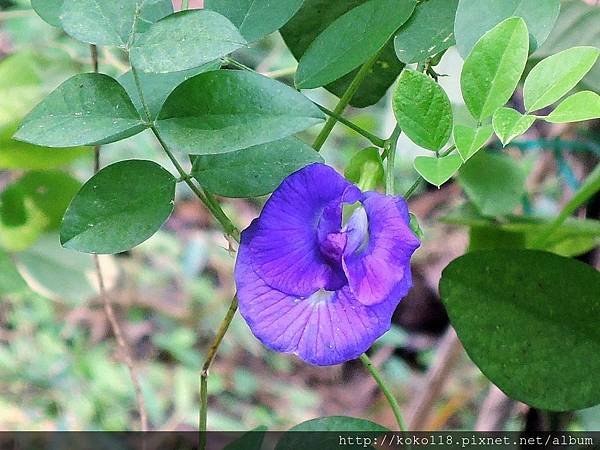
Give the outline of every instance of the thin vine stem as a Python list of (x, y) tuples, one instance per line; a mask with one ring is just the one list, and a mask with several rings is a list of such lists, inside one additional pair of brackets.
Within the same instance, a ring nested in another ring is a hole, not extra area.
[(386, 194), (391, 195), (395, 195), (395, 161), (396, 149), (401, 132), (401, 128), (397, 124), (394, 129), (390, 138), (386, 142), (385, 149), (387, 157), (386, 178)]
[(207, 416), (208, 400), (208, 393), (207, 391), (209, 370), (215, 358), (220, 345), (233, 319), (238, 308), (238, 301), (237, 296), (234, 296), (227, 312), (220, 325), (216, 335), (210, 346), (202, 367), (200, 378), (200, 412), (199, 419), (200, 441), (200, 450), (204, 450), (206, 446)]
[(372, 362), (365, 352), (360, 356), (360, 360), (376, 382), (380, 389), (384, 394), (393, 412), (400, 431), (406, 432), (407, 428), (402, 415), (399, 404), (387, 386), (380, 372), (372, 363)]
[[(364, 81), (381, 54), (385, 46), (364, 64), (362, 66), (343, 95), (338, 102), (333, 112), (338, 115), (342, 114)], [(320, 151), (336, 124), (338, 120), (334, 117), (330, 116), (326, 122), (323, 128), (313, 143), (313, 148), (318, 151)]]
[(327, 115), (334, 118), (339, 122), (361, 135), (370, 141), (374, 145), (380, 148), (384, 148), (386, 144), (385, 140), (378, 137), (340, 115), (317, 103), (313, 102), (316, 106), (322, 110)]
[(182, 8), (180, 9), (185, 10), (189, 9), (189, 0), (183, 0), (182, 3)]
[[(93, 258), (99, 291), (105, 313), (117, 342), (122, 357), (127, 367), (134, 390), (140, 422), (140, 429), (143, 433), (148, 430), (148, 421), (145, 403), (138, 374), (131, 354), (131, 350), (124, 336), (124, 334), (117, 319), (106, 288), (103, 274), (98, 255), (94, 253)], [(93, 71), (98, 74), (99, 71), (98, 50), (96, 45), (91, 45), (90, 49)], [(100, 156), (101, 146), (97, 144), (94, 148), (94, 176), (100, 171)]]

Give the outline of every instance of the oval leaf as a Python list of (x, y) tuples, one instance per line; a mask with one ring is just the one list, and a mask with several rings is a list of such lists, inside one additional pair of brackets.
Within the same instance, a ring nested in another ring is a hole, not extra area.
[(526, 174), (514, 160), (503, 155), (487, 153), (479, 154), (467, 162), (461, 170), (458, 179), (461, 186), (469, 198), (483, 215), (494, 216), (509, 214), (518, 206), (525, 191)]
[(130, 249), (145, 241), (155, 233), (167, 219), (173, 210), (176, 180), (169, 172), (154, 162), (142, 160), (126, 160), (107, 166), (86, 182), (73, 200), (65, 214), (60, 233), (61, 244), (65, 247), (87, 253), (104, 254), (119, 253)]
[[(131, 45), (136, 32), (142, 31), (152, 22), (156, 21), (172, 12), (172, 5), (170, 0), (122, 0), (118, 1), (108, 0), (63, 0), (60, 18), (61, 25), (67, 34), (80, 41), (93, 44), (115, 46), (127, 48)], [(156, 11), (163, 12), (157, 16)]]
[(467, 56), (479, 38), (496, 25), (507, 18), (515, 16), (523, 18), (529, 31), (533, 50), (542, 44), (548, 37), (559, 15), (561, 5), (559, 0), (460, 0), (456, 16), (455, 29), (457, 47), (463, 59)]
[(394, 33), (411, 15), (416, 4), (415, 0), (406, 0), (400, 3), (395, 0), (372, 0), (351, 10), (336, 20), (315, 39), (300, 60), (295, 79), (296, 86), (300, 89), (307, 89), (320, 87), (332, 82), (345, 75), (366, 61), (385, 45)]
[(527, 115), (523, 115), (513, 109), (504, 107), (496, 110), (492, 121), (494, 130), (504, 146), (511, 142), (515, 138), (525, 133), (532, 125), (535, 121), (535, 116)]
[(600, 273), (585, 263), (544, 252), (528, 250), (492, 250), (470, 253), (455, 260), (444, 270), (440, 284), (440, 293), (454, 327), (469, 356), (487, 377), (510, 397), (541, 409), (558, 411), (575, 410), (592, 406), (600, 402), (600, 357), (600, 329), (597, 325), (597, 318), (600, 311)]
[(176, 72), (198, 67), (229, 54), (247, 44), (237, 29), (228, 19), (213, 11), (205, 10), (188, 10), (173, 14), (151, 25), (149, 29), (138, 38), (131, 50), (130, 55), (132, 65), (143, 72), (163, 73)]
[(287, 176), (311, 163), (323, 162), (322, 157), (314, 149), (295, 137), (285, 139), (225, 154), (203, 155), (195, 157), (192, 174), (206, 190), (225, 197), (242, 198), (258, 197), (273, 192)]
[(193, 154), (213, 154), (230, 152), (273, 141), (289, 136), (324, 121), (323, 113), (310, 101), (304, 96), (288, 86), (257, 74), (245, 71), (229, 71), (221, 70), (201, 74), (182, 83), (167, 99), (158, 117), (157, 126), (165, 142), (174, 148)]
[(466, 60), (461, 73), (461, 90), (466, 104), (476, 120), (481, 121), (491, 116), (496, 109), (506, 104), (516, 88), (525, 67), (528, 55), (528, 35), (525, 23), (521, 18), (511, 18), (502, 22), (484, 35), (477, 43)]
[(404, 133), (416, 144), (424, 148), (435, 151), (439, 150), (447, 143), (452, 131), (453, 117), (451, 105), (447, 95), (441, 86), (428, 76), (412, 70), (404, 70), (400, 77), (393, 96), (393, 108), (398, 123)]
[(276, 3), (271, 0), (205, 0), (205, 8), (219, 13), (228, 18), (238, 28), (240, 32), (248, 42), (256, 41), (276, 31), (286, 23), (299, 9), (302, 6), (303, 0), (278, 0)]
[(484, 126), (474, 129), (470, 127), (461, 125), (456, 125), (454, 128), (454, 140), (457, 150), (461, 157), (465, 162), (478, 152), (486, 143), (493, 134), (493, 128), (490, 126)]
[[(354, 437), (358, 434), (364, 438), (374, 438), (389, 430), (383, 426), (367, 420), (343, 416), (329, 416), (310, 420), (295, 426), (282, 436), (274, 450), (297, 450), (301, 448), (318, 449), (340, 448), (340, 438)], [(371, 441), (367, 446), (376, 442)]]
[(462, 164), (462, 160), (460, 156), (456, 154), (452, 154), (444, 157), (436, 157), (420, 156), (416, 158), (415, 157), (414, 166), (416, 170), (425, 180), (439, 188), (443, 184), (451, 178), (458, 170)]
[[(370, 0), (346, 0), (342, 2), (331, 2), (331, 0), (304, 0), (303, 5), (295, 15), (281, 30), (281, 34), (286, 44), (296, 59), (300, 60), (312, 42), (335, 20), (355, 7), (363, 4)], [(394, 83), (404, 66), (396, 57), (392, 40), (384, 48), (369, 74), (369, 82), (361, 85), (350, 101), (350, 105), (361, 108), (375, 104), (385, 95), (390, 86)], [(359, 69), (356, 69), (343, 77), (324, 87), (338, 97), (343, 96)]]
[(555, 102), (569, 92), (590, 70), (596, 62), (600, 53), (600, 49), (593, 47), (573, 47), (546, 58), (536, 65), (529, 73), (524, 84), (524, 97), (525, 107), (528, 112), (538, 110)]
[(19, 140), (47, 147), (69, 147), (83, 145), (99, 145), (117, 141), (135, 135), (146, 128), (124, 88), (115, 79), (103, 74), (89, 73), (77, 75), (64, 82), (27, 115), (14, 137)]
[(419, 4), (410, 19), (401, 27), (394, 40), (395, 50), (399, 60), (407, 64), (422, 62), (454, 45), (454, 24), (458, 0), (429, 0)]
[(555, 110), (551, 114), (544, 118), (545, 121), (553, 123), (565, 123), (596, 119), (600, 118), (600, 95), (594, 92), (588, 91), (583, 91), (572, 95), (559, 104)]

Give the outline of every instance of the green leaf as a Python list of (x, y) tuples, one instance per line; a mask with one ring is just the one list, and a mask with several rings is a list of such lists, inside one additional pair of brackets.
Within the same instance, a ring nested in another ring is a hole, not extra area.
[(529, 115), (524, 115), (513, 109), (504, 107), (496, 110), (494, 113), (492, 121), (494, 130), (504, 146), (511, 142), (515, 138), (525, 133), (532, 125), (537, 117)]
[(61, 27), (60, 15), (64, 0), (31, 0), (31, 6), (40, 17), (46, 22), (51, 25), (55, 27)]
[(150, 26), (148, 30), (137, 39), (131, 49), (130, 56), (132, 65), (143, 72), (163, 73), (176, 72), (198, 67), (211, 62), (245, 46), (246, 42), (237, 29), (228, 19), (213, 11), (205, 10), (189, 10), (179, 12), (171, 15)]
[(379, 186), (383, 184), (384, 178), (384, 169), (382, 159), (378, 149), (374, 147), (369, 147), (358, 152), (354, 155), (348, 164), (344, 172), (345, 178), (354, 183), (363, 191), (373, 191)]
[(510, 397), (540, 409), (555, 411), (577, 410), (600, 403), (600, 357), (600, 329), (597, 325), (597, 318), (600, 311), (600, 273), (590, 266), (581, 262), (544, 252), (528, 250), (494, 250), (470, 253), (455, 260), (444, 270), (440, 284), (440, 293), (454, 327), (469, 356), (485, 375)]
[(56, 168), (67, 164), (81, 157), (85, 154), (90, 153), (89, 148), (80, 147), (72, 148), (64, 148), (59, 151), (46, 147), (42, 147), (18, 141), (11, 139), (17, 128), (17, 125), (9, 125), (0, 129), (0, 169), (25, 169), (36, 170)]
[(493, 134), (493, 128), (490, 126), (482, 126), (474, 129), (468, 126), (460, 125), (455, 125), (453, 134), (455, 143), (457, 150), (464, 162), (468, 161), (473, 156), (483, 147)]
[(290, 87), (278, 82), (251, 72), (220, 70), (201, 74), (186, 81), (176, 88), (166, 101), (158, 117), (157, 126), (162, 137), (170, 147), (193, 154), (207, 154), (226, 153), (277, 140), (291, 135), (322, 122), (325, 116), (310, 100)]
[(524, 19), (530, 34), (530, 41), (534, 50), (544, 42), (553, 28), (559, 14), (560, 6), (560, 0), (460, 0), (456, 15), (455, 32), (458, 50), (463, 58), (467, 56), (479, 38), (499, 23), (510, 17), (516, 16)]
[(510, 158), (502, 155), (485, 152), (478, 155), (467, 162), (461, 170), (458, 179), (461, 186), (469, 198), (483, 215), (493, 216), (509, 214), (518, 206), (525, 191), (526, 172)]
[(171, 174), (154, 162), (142, 160), (128, 160), (118, 162), (106, 167), (86, 182), (73, 200), (64, 217), (60, 235), (61, 244), (65, 247), (87, 253), (107, 254), (118, 253), (131, 249), (151, 237), (167, 219), (173, 210), (176, 180)]
[[(532, 57), (538, 60), (576, 46), (589, 46), (600, 47), (600, 34), (597, 30), (600, 19), (600, 9), (594, 5), (588, 4), (580, 0), (563, 0), (561, 3), (561, 11), (557, 22), (548, 39)], [(598, 92), (600, 91), (600, 65), (596, 64), (584, 78), (581, 83), (589, 89)]]
[[(365, 3), (369, 0), (346, 0), (342, 2), (331, 2), (331, 0), (304, 0), (302, 7), (295, 15), (281, 30), (281, 34), (296, 60), (300, 60), (313, 41), (335, 20), (355, 7)], [(368, 76), (369, 82), (362, 84), (350, 101), (350, 105), (361, 108), (375, 104), (385, 95), (389, 87), (394, 83), (404, 66), (398, 59), (394, 50), (393, 42), (390, 40), (381, 53), (372, 68)], [(359, 69), (356, 69), (343, 77), (324, 87), (339, 97), (344, 94)]]
[(524, 84), (524, 97), (525, 107), (528, 112), (541, 109), (557, 101), (575, 87), (594, 65), (600, 53), (600, 49), (593, 47), (574, 47), (551, 56), (538, 63), (529, 73)]
[(415, 157), (414, 166), (416, 170), (425, 180), (439, 188), (443, 184), (451, 178), (458, 170), (462, 164), (462, 160), (460, 156), (456, 154), (452, 154), (447, 156), (438, 158), (436, 157), (420, 156), (416, 158)]
[(395, 50), (400, 60), (407, 64), (422, 62), (454, 45), (454, 25), (456, 12), (459, 0), (428, 0), (417, 5), (414, 13), (406, 23), (401, 27), (394, 40)]
[(526, 64), (528, 53), (528, 36), (525, 22), (520, 18), (511, 18), (502, 22), (484, 35), (477, 43), (466, 60), (461, 73), (461, 90), (466, 104), (476, 120), (481, 121), (491, 116), (496, 109), (505, 105), (512, 95), (520, 79)]
[(544, 120), (553, 123), (565, 123), (596, 119), (600, 118), (600, 97), (597, 93), (590, 91), (582, 91), (568, 97), (557, 106)]
[[(178, 72), (159, 74), (139, 72), (138, 75), (140, 83), (152, 120), (156, 118), (165, 101), (175, 88), (183, 82), (192, 77), (201, 73), (220, 69), (220, 61), (215, 61), (196, 68)], [(128, 71), (119, 77), (118, 81), (125, 88), (137, 109), (142, 118), (145, 113), (132, 71)]]
[(276, 31), (284, 25), (299, 9), (302, 6), (303, 0), (279, 0), (275, 3), (270, 0), (206, 0), (204, 8), (218, 12), (227, 18), (237, 27), (244, 38), (249, 42), (254, 42)]
[(323, 162), (322, 158), (314, 149), (295, 137), (290, 137), (281, 140), (228, 153), (211, 155), (202, 155), (195, 157), (192, 174), (204, 188), (210, 192), (226, 197), (241, 198), (256, 197), (272, 193), (288, 175), (312, 163)]
[(345, 75), (365, 62), (386, 44), (397, 29), (410, 17), (416, 4), (415, 0), (406, 0), (399, 4), (396, 0), (372, 0), (351, 10), (337, 19), (314, 40), (300, 59), (295, 79), (296, 86), (300, 89), (309, 89), (323, 86), (332, 82)]
[[(302, 448), (311, 449), (326, 449), (339, 447), (341, 438), (355, 437), (358, 434), (365, 439), (369, 438), (373, 439), (390, 430), (382, 426), (367, 420), (343, 416), (330, 416), (310, 420), (297, 425), (292, 428), (281, 437), (274, 450), (297, 450)], [(372, 440), (370, 444), (375, 444)]]
[(7, 295), (16, 294), (24, 292), (28, 289), (27, 284), (18, 271), (10, 256), (0, 247), (0, 297)]
[[(122, 0), (118, 1), (108, 0), (64, 0), (60, 16), (60, 24), (67, 34), (80, 41), (99, 45), (116, 46), (127, 49), (131, 44), (136, 33), (144, 30), (151, 23), (173, 12), (171, 0)], [(163, 14), (157, 16), (159, 11)]]
[(99, 145), (117, 141), (135, 135), (146, 128), (125, 90), (115, 79), (103, 74), (89, 73), (74, 76), (63, 83), (28, 114), (13, 138), (38, 145), (52, 147), (69, 147), (83, 145)]
[(266, 426), (259, 426), (250, 431), (243, 434), (242, 436), (226, 446), (223, 450), (261, 450), (267, 428)]
[(416, 144), (424, 148), (435, 151), (439, 150), (447, 143), (452, 131), (453, 117), (451, 105), (447, 95), (440, 85), (426, 75), (412, 70), (404, 70), (400, 77), (393, 96), (393, 109), (398, 123), (404, 133)]

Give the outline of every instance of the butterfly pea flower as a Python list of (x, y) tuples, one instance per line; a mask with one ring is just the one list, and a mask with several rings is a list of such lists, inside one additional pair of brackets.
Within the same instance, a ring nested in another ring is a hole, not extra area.
[(267, 201), (261, 213), (242, 234), (235, 270), (239, 309), (254, 335), (266, 346), (274, 351), (292, 353), (308, 363), (316, 365), (333, 365), (357, 358), (390, 328), (392, 315), (400, 300), (405, 297), (412, 285), (410, 258), (420, 243), (409, 227), (409, 211), (404, 199), (373, 192), (363, 192), (327, 165), (318, 163), (307, 166), (287, 177)]

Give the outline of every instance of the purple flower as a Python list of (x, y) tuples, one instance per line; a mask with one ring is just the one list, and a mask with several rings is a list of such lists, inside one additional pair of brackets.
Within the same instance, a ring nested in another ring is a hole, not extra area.
[[(317, 365), (332, 365), (356, 358), (370, 347), (374, 341), (390, 328), (391, 317), (397, 305), (411, 287), (410, 257), (420, 244), (410, 229), (407, 204), (402, 198), (383, 195), (375, 192), (363, 192), (325, 164), (312, 164), (290, 175), (278, 188), (267, 202), (261, 214), (242, 234), (235, 271), (240, 311), (256, 337), (274, 351), (294, 353), (306, 362)], [(354, 210), (347, 222), (343, 223), (344, 205), (354, 205)]]

